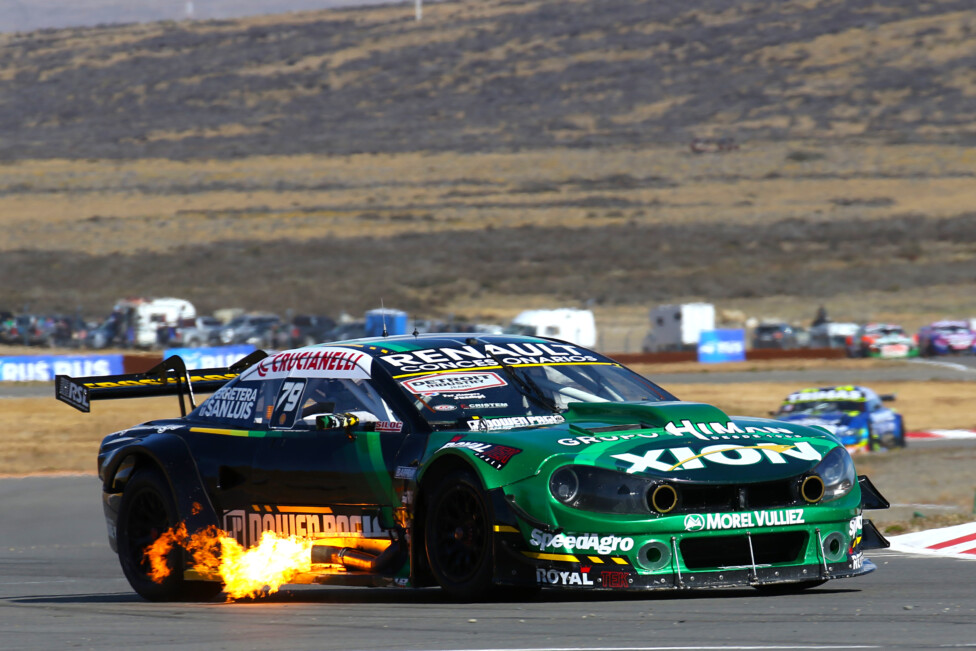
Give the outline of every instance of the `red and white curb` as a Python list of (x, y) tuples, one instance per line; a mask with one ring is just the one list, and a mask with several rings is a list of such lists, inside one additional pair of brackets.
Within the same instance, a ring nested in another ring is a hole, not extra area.
[(908, 553), (944, 556), (976, 560), (976, 522), (949, 527), (905, 534), (889, 538), (892, 550)]
[(907, 432), (905, 438), (918, 440), (931, 439), (976, 439), (976, 430), (944, 429), (946, 430), (934, 430)]

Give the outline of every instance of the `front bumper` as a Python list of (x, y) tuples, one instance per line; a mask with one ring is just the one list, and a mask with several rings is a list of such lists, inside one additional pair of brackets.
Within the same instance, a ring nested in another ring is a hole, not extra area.
[(890, 546), (871, 521), (862, 518), (862, 508), (883, 509), (889, 506), (866, 477), (859, 477), (860, 495), (853, 494), (833, 507), (788, 508), (769, 511), (677, 516), (654, 522), (614, 522), (588, 513), (588, 521), (576, 520), (568, 532), (534, 518), (499, 490), (494, 491), (496, 582), (501, 584), (551, 586), (565, 589), (628, 590), (727, 588), (799, 583), (814, 583), (866, 574), (877, 568), (864, 555), (864, 550)]
[[(500, 583), (548, 586), (566, 589), (631, 590), (726, 588), (817, 582), (859, 576), (873, 571), (877, 567), (864, 556), (864, 547), (886, 547), (887, 543), (868, 520), (864, 522), (864, 532), (858, 530), (849, 537), (843, 530), (849, 526), (846, 521), (833, 526), (785, 529), (776, 533), (744, 531), (720, 535), (689, 534), (640, 538), (628, 553), (601, 554), (588, 550), (571, 553), (550, 553), (526, 549), (520, 534), (507, 527), (498, 528), (496, 581)], [(781, 550), (774, 546), (781, 542), (787, 543)], [(715, 565), (706, 566), (713, 558)]]

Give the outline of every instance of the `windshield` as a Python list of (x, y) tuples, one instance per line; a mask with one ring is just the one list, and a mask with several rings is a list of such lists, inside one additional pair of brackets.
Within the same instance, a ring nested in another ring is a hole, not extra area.
[(807, 402), (788, 402), (783, 404), (780, 408), (779, 414), (793, 414), (818, 415), (837, 412), (864, 412), (866, 402), (848, 401), (809, 401)]
[[(481, 419), (520, 418), (517, 424), (545, 424), (563, 421), (560, 415), (572, 402), (625, 402), (675, 400), (673, 396), (643, 377), (589, 351), (564, 344), (541, 344), (548, 349), (560, 348), (561, 355), (538, 356), (522, 355), (534, 344), (525, 344), (515, 352), (516, 343), (506, 348), (499, 346), (430, 349), (409, 354), (390, 355), (380, 359), (393, 365), (389, 370), (422, 417), (435, 426), (453, 426)], [(430, 372), (402, 373), (407, 370), (419, 371), (421, 367), (430, 368)], [(415, 367), (413, 361), (438, 360)], [(443, 368), (455, 364), (462, 368)], [(457, 362), (441, 361), (454, 358)]]

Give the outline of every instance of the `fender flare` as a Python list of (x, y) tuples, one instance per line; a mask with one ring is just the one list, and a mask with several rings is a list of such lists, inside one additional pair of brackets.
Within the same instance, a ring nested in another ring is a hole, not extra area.
[(196, 464), (185, 441), (172, 433), (156, 433), (148, 436), (136, 444), (119, 449), (118, 453), (109, 458), (102, 469), (103, 489), (105, 493), (119, 492), (114, 486), (117, 473), (125, 461), (142, 458), (159, 468), (170, 487), (180, 520), (191, 534), (212, 525), (221, 526), (211, 500), (205, 489)]

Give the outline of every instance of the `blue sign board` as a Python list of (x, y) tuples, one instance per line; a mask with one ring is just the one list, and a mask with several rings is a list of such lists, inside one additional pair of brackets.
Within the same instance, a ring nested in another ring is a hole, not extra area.
[(188, 370), (195, 370), (211, 368), (226, 368), (255, 350), (254, 345), (243, 344), (239, 345), (218, 347), (184, 348), (172, 348), (165, 350), (164, 359), (175, 356), (181, 356)]
[(738, 361), (744, 361), (746, 357), (746, 346), (745, 331), (741, 329), (718, 329), (716, 330), (705, 330), (700, 333), (698, 348), (698, 362), (703, 363), (716, 363)]
[(53, 381), (56, 375), (68, 375), (74, 377), (115, 375), (124, 373), (123, 356), (119, 354), (112, 355), (49, 355), (0, 357), (0, 381)]

